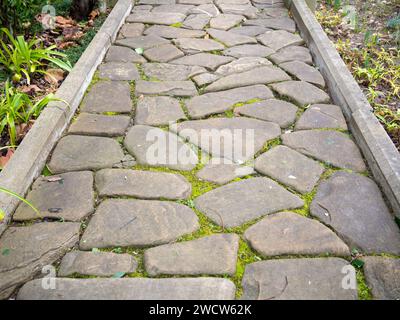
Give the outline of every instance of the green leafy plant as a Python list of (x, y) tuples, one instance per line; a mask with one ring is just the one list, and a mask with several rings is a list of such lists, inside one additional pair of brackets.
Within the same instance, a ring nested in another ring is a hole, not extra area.
[(2, 0), (0, 3), (0, 24), (16, 31), (23, 29), (23, 26), (30, 21), (34, 14), (38, 0)]
[[(39, 216), (40, 216), (40, 212), (28, 201), (14, 192), (2, 187), (0, 187), (0, 192), (5, 193), (14, 197), (25, 203), (27, 205)], [(4, 219), (5, 215), (4, 211), (0, 208), (0, 222)]]

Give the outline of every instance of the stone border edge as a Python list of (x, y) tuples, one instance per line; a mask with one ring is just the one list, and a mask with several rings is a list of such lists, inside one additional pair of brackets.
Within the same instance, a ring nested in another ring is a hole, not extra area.
[[(36, 121), (34, 125), (17, 149), (12, 158), (0, 173), (0, 186), (21, 195), (25, 195), (29, 189), (35, 178), (39, 176), (52, 149), (65, 130), (80, 104), (97, 68), (102, 61), (107, 51), (115, 39), (120, 28), (131, 11), (133, 6), (133, 0), (119, 0), (116, 4), (102, 26), (56, 93), (56, 97), (63, 100), (50, 103)], [(0, 224), (0, 236), (8, 226), (12, 215), (19, 203), (18, 199), (0, 192), (0, 207), (6, 215)]]
[(400, 219), (400, 155), (390, 138), (373, 113), (373, 109), (337, 51), (310, 9), (307, 0), (285, 0), (296, 22), (298, 27), (310, 50), (316, 64), (325, 78), (330, 93), (335, 103), (341, 107), (348, 122), (352, 133), (362, 151), (373, 174), (390, 204), (395, 215)]

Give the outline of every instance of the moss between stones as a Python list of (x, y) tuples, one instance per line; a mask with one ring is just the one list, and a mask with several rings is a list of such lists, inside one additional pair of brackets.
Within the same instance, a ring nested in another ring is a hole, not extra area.
[(184, 25), (183, 24), (182, 22), (178, 22), (178, 23), (171, 24), (170, 27), (180, 28)]
[(360, 300), (370, 300), (372, 299), (372, 295), (370, 289), (366, 283), (364, 274), (362, 270), (361, 269), (357, 269), (356, 272), (357, 288), (358, 292), (358, 296)]

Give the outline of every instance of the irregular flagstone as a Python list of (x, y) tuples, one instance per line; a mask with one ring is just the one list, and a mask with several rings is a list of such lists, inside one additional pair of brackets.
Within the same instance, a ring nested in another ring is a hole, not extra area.
[(190, 171), (194, 169), (198, 162), (198, 158), (195, 152), (176, 135), (154, 127), (139, 125), (134, 125), (129, 131), (124, 142), (126, 149), (135, 156), (139, 164), (158, 166), (165, 166), (172, 169), (179, 170)]
[(284, 30), (276, 30), (274, 31), (269, 31), (257, 37), (257, 40), (261, 42), (263, 45), (267, 46), (276, 51), (282, 48), (289, 46), (296, 45), (300, 45), (304, 44), (304, 40), (298, 35), (289, 32)]
[[(147, 5), (174, 5), (176, 1), (177, 0), (139, 0), (139, 4)], [(150, 7), (152, 6), (148, 6)]]
[(248, 0), (216, 0), (216, 4), (220, 5), (225, 4), (242, 4), (242, 5), (246, 4), (250, 4), (250, 1)]
[(200, 53), (191, 55), (180, 58), (176, 60), (169, 62), (173, 64), (183, 65), (198, 66), (213, 70), (224, 64), (228, 63), (234, 60), (234, 58), (207, 53)]
[(220, 14), (220, 12), (216, 6), (212, 3), (207, 4), (206, 2), (206, 4), (202, 4), (191, 9), (190, 12), (190, 13), (197, 14), (206, 14), (210, 16), (210, 17), (214, 17)]
[(289, 13), (287, 9), (285, 8), (264, 8), (259, 14), (259, 16), (266, 17), (272, 17), (276, 18), (281, 17), (285, 17), (289, 16)]
[(385, 300), (400, 300), (400, 259), (384, 257), (363, 257), (362, 259), (365, 263), (363, 267), (364, 274), (369, 288), (371, 289), (374, 299)]
[(233, 32), (215, 29), (210, 29), (210, 28), (206, 30), (210, 35), (213, 38), (223, 43), (228, 47), (241, 45), (246, 44), (256, 44), (257, 42), (255, 38), (239, 34)]
[(58, 277), (70, 276), (74, 274), (99, 276), (102, 277), (110, 277), (118, 273), (134, 273), (138, 264), (134, 257), (128, 254), (118, 254), (110, 252), (93, 252), (75, 251), (77, 250), (67, 253), (62, 259), (58, 273)]
[(351, 270), (346, 273), (352, 283), (356, 283), (355, 272), (354, 268), (345, 260), (338, 258), (306, 258), (302, 259), (284, 259), (264, 261), (253, 263), (246, 266), (242, 284), (244, 291), (242, 299), (247, 300), (351, 300), (357, 300), (357, 288), (343, 288), (342, 284), (343, 280), (343, 271), (345, 267)]
[(293, 33), (296, 31), (296, 27), (295, 23), (292, 18), (286, 17), (278, 17), (280, 18), (276, 18), (254, 19), (250, 19), (243, 22), (243, 25), (258, 25), (273, 29), (284, 30)]
[(335, 105), (320, 104), (316, 104), (310, 106), (302, 115), (297, 122), (295, 126), (295, 130), (313, 129), (324, 128), (329, 128), (347, 130), (347, 125), (344, 117), (340, 107)]
[(78, 117), (71, 125), (68, 132), (71, 134), (87, 135), (104, 136), (108, 137), (119, 136), (123, 136), (127, 129), (130, 123), (130, 117), (121, 115), (111, 115), (113, 116), (85, 113), (80, 113)]
[(216, 300), (230, 300), (234, 299), (236, 289), (234, 283), (227, 279), (217, 278), (205, 278), (181, 278), (159, 279), (137, 278), (111, 279), (57, 279), (57, 288), (53, 290), (45, 290), (41, 285), (41, 279), (35, 280), (28, 283), (20, 290), (17, 299), (22, 300), (205, 300), (209, 299)]
[(127, 23), (123, 25), (120, 30), (120, 34), (123, 38), (127, 38), (141, 36), (145, 28), (145, 25), (141, 23)]
[(224, 3), (226, 4), (220, 4), (219, 6), (221, 10), (224, 14), (233, 14), (242, 15), (248, 18), (256, 18), (259, 10), (251, 5), (247, 4), (230, 4)]
[(169, 41), (156, 35), (150, 34), (149, 35), (143, 36), (132, 37), (123, 39), (116, 40), (116, 45), (124, 46), (130, 48), (135, 49), (139, 48), (146, 49), (156, 46), (169, 43)]
[(328, 180), (321, 183), (318, 188), (317, 193), (312, 202), (310, 208), (311, 214), (330, 226), (353, 248), (357, 248), (366, 253), (385, 253), (400, 254), (400, 232), (382, 197), (381, 193), (377, 185), (370, 178), (353, 173), (344, 172), (340, 171), (332, 175)]
[(276, 91), (282, 96), (288, 97), (296, 103), (301, 106), (305, 106), (310, 104), (325, 103), (329, 103), (330, 99), (329, 95), (325, 92), (317, 87), (312, 85), (307, 82), (301, 81), (287, 81), (285, 82), (271, 84), (271, 87)]
[(185, 4), (199, 5), (208, 4), (212, 4), (213, 2), (213, 0), (175, 0), (178, 2), (176, 3)]
[(284, 255), (317, 255), (328, 254), (342, 256), (350, 256), (350, 251), (346, 244), (332, 231), (321, 223), (316, 220), (307, 218), (295, 213), (289, 212), (282, 212), (267, 216), (246, 230), (243, 237), (248, 241), (252, 248), (265, 257), (269, 256)]
[(310, 156), (319, 160), (335, 166), (341, 168), (353, 170), (358, 172), (362, 172), (366, 170), (365, 164), (358, 148), (354, 142), (345, 134), (340, 132), (327, 130), (306, 130), (290, 133), (282, 134), (282, 140), (283, 144), (306, 155)]
[(210, 20), (210, 27), (216, 29), (227, 30), (235, 26), (245, 19), (245, 17), (241, 15), (231, 14), (220, 14)]
[(308, 48), (300, 46), (292, 46), (291, 44), (291, 46), (283, 48), (268, 57), (270, 60), (276, 64), (280, 64), (285, 62), (294, 61), (300, 61), (308, 64), (312, 64), (312, 57)]
[(238, 34), (245, 35), (250, 37), (254, 37), (258, 35), (262, 34), (268, 31), (270, 31), (270, 29), (260, 26), (240, 26), (230, 29), (230, 32), (233, 32)]
[(116, 46), (111, 46), (105, 58), (106, 63), (107, 62), (126, 62), (139, 63), (143, 63), (147, 61), (140, 55), (131, 49), (126, 47)]
[[(132, 13), (137, 12), (150, 11), (154, 8), (153, 7), (152, 5), (142, 5), (138, 4), (134, 6), (133, 5), (132, 12)], [(169, 2), (174, 2), (174, 0), (170, 0)], [(143, 0), (145, 1), (147, 0)]]
[(316, 85), (320, 87), (325, 87), (325, 83), (324, 79), (318, 70), (301, 61), (293, 61), (289, 62), (283, 63), (278, 66), (301, 81), (305, 81)]
[(147, 63), (143, 65), (143, 71), (146, 76), (150, 78), (155, 78), (162, 81), (182, 81), (187, 80), (192, 77), (199, 74), (206, 72), (207, 71), (203, 67), (179, 65), (162, 63)]
[(181, 119), (185, 119), (186, 117), (182, 109), (178, 100), (170, 97), (159, 96), (153, 97), (145, 97), (147, 96), (138, 98), (137, 106), (136, 109), (135, 124), (154, 125), (154, 126), (165, 125), (175, 122)]
[(93, 248), (124, 247), (130, 246), (139, 247), (159, 245), (173, 241), (186, 234), (196, 231), (199, 226), (197, 216), (189, 207), (170, 201), (130, 200), (122, 199), (108, 199), (101, 203), (89, 223), (80, 241), (80, 248), (84, 251)]
[(272, 66), (262, 66), (254, 69), (239, 73), (231, 74), (219, 79), (211, 84), (205, 88), (205, 92), (211, 92), (225, 90), (234, 88), (254, 85), (261, 84), (267, 84), (281, 81), (290, 80), (291, 78), (283, 71), (280, 68)]
[(182, 38), (174, 40), (174, 42), (179, 48), (187, 53), (191, 53), (204, 52), (210, 51), (223, 50), (225, 47), (221, 44), (213, 40), (209, 39), (203, 39), (185, 38)]
[(200, 275), (204, 274), (211, 275), (222, 275), (226, 274), (233, 275), (236, 271), (237, 255), (239, 244), (239, 236), (235, 234), (217, 234), (194, 240), (160, 246), (146, 250), (144, 254), (144, 260), (146, 271), (152, 276), (165, 274), (184, 275)]
[(195, 118), (200, 118), (209, 115), (223, 112), (233, 107), (236, 103), (245, 102), (254, 99), (266, 99), (273, 98), (272, 91), (263, 85), (254, 85), (256, 86), (244, 87), (218, 92), (204, 94), (190, 99), (186, 104), (190, 117)]
[(228, 228), (239, 226), (247, 222), (271, 213), (286, 209), (292, 209), (304, 206), (304, 203), (300, 198), (280, 186), (275, 182), (267, 178), (251, 178), (231, 183), (206, 193), (195, 199), (195, 205), (197, 209), (208, 217), (217, 224)]
[(166, 45), (161, 45), (156, 47), (150, 48), (144, 51), (143, 55), (150, 61), (157, 62), (167, 62), (181, 57), (184, 56), (184, 53), (172, 44), (164, 44)]
[(247, 104), (241, 107), (235, 108), (235, 110), (238, 114), (262, 120), (274, 122), (278, 124), (281, 128), (285, 128), (291, 125), (295, 121), (298, 108), (294, 105), (288, 102), (282, 100), (274, 99), (265, 100), (256, 102), (251, 104)]
[(185, 15), (194, 7), (193, 5), (177, 4), (169, 4), (165, 5), (162, 5), (154, 7), (152, 10), (153, 14), (154, 12), (171, 13), (180, 13)]
[(146, 35), (154, 35), (165, 38), (169, 39), (182, 38), (198, 38), (202, 37), (206, 34), (205, 31), (199, 30), (193, 30), (187, 29), (168, 26), (154, 25), (144, 31), (145, 36)]
[(174, 96), (189, 97), (197, 95), (197, 90), (192, 81), (166, 81), (156, 82), (140, 80), (136, 82), (135, 91), (137, 95), (159, 95)]
[(111, 112), (126, 113), (130, 113), (132, 110), (132, 104), (130, 92), (130, 88), (129, 84), (125, 82), (113, 81), (100, 81), (93, 85), (81, 104), (80, 109), (82, 112), (97, 113)]
[(280, 182), (291, 187), (296, 190), (302, 193), (306, 193), (311, 192), (318, 181), (321, 175), (324, 171), (324, 167), (317, 162), (285, 146), (276, 146), (256, 159), (255, 168), (260, 173), (267, 175)]
[(127, 17), (126, 21), (129, 22), (136, 22), (148, 24), (170, 25), (182, 22), (186, 17), (186, 15), (179, 13), (157, 12), (142, 12), (140, 13), (133, 13)]
[(32, 189), (28, 194), (26, 198), (40, 212), (40, 216), (27, 205), (23, 203), (20, 204), (13, 216), (13, 221), (21, 221), (44, 218), (61, 218), (67, 221), (80, 221), (94, 211), (94, 205), (93, 176), (92, 172), (72, 172), (63, 174), (56, 176), (39, 177), (33, 184)]
[(117, 141), (111, 138), (74, 135), (69, 135), (62, 138), (58, 143), (54, 150), (49, 163), (48, 166), (51, 172), (55, 173), (59, 173), (67, 171), (90, 170), (103, 169), (101, 168), (111, 167), (115, 164), (120, 163), (124, 155), (122, 149)]
[(285, 7), (284, 0), (253, 0), (254, 7), (255, 6), (261, 8), (281, 8), (285, 9)]
[(75, 223), (67, 222), (61, 223), (56, 222), (52, 223), (39, 223), (24, 227), (9, 227), (3, 234), (0, 239), (0, 277), (0, 296), (3, 300), (8, 297), (16, 286), (20, 285), (29, 280), (41, 272), (43, 267), (53, 263), (63, 256), (69, 248), (73, 247), (79, 240), (80, 223)]
[(141, 171), (137, 170), (115, 169), (104, 169), (96, 173), (96, 187), (100, 196), (130, 196), (145, 199), (167, 199), (171, 200), (180, 199), (185, 199), (189, 197), (191, 193), (191, 186), (187, 180), (182, 175), (163, 172)]
[(247, 166), (239, 166), (235, 164), (229, 164), (222, 162), (223, 163), (215, 164), (211, 163), (204, 166), (196, 175), (200, 180), (207, 181), (221, 185), (229, 182), (237, 178), (243, 177), (254, 173), (254, 168)]
[(194, 76), (192, 80), (196, 83), (197, 86), (203, 86), (211, 83), (217, 80), (220, 76), (210, 73), (204, 73)]
[(268, 60), (264, 58), (258, 57), (243, 57), (245, 58), (240, 58), (230, 63), (220, 66), (216, 71), (217, 74), (224, 75), (228, 75), (242, 72), (257, 68), (259, 67), (271, 65), (272, 63)]
[(136, 67), (133, 63), (119, 62), (108, 62), (99, 66), (99, 78), (121, 81), (128, 81), (141, 79), (139, 73)]
[(256, 44), (251, 44), (249, 45), (245, 45), (237, 46), (223, 50), (224, 54), (238, 58), (243, 57), (267, 57), (274, 53), (275, 52), (271, 49), (262, 45)]
[(186, 28), (197, 30), (200, 30), (204, 28), (209, 22), (211, 18), (212, 17), (207, 14), (190, 14), (185, 20), (182, 25)]

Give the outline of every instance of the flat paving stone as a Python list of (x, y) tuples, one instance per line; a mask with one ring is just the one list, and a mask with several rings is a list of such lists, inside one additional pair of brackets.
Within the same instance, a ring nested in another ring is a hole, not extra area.
[(190, 117), (196, 119), (213, 114), (224, 112), (232, 108), (235, 104), (248, 101), (254, 99), (266, 99), (273, 98), (273, 94), (270, 89), (263, 85), (256, 85), (254, 86), (238, 88), (212, 93), (204, 94), (190, 99), (186, 104)]
[(111, 115), (113, 116), (84, 113), (80, 113), (78, 117), (71, 125), (68, 132), (71, 134), (88, 135), (111, 137), (124, 135), (130, 123), (130, 117), (122, 115)]
[(197, 90), (193, 82), (189, 81), (164, 81), (156, 82), (140, 80), (135, 83), (136, 85), (135, 90), (137, 95), (155, 95), (174, 96), (189, 97), (197, 95)]
[(154, 7), (152, 10), (153, 14), (154, 12), (169, 13), (180, 13), (185, 15), (194, 7), (193, 5), (179, 4), (165, 4)]
[(264, 8), (259, 14), (259, 16), (267, 17), (275, 17), (273, 18), (281, 17), (285, 17), (289, 16), (289, 13), (287, 9), (285, 8), (276, 8), (270, 7), (272, 8)]
[(197, 172), (196, 176), (201, 180), (210, 182), (221, 185), (228, 183), (236, 178), (240, 178), (254, 173), (254, 169), (249, 166), (239, 166), (235, 164), (229, 164), (222, 162), (217, 164), (212, 163), (205, 165), (201, 170)]
[(274, 53), (275, 51), (265, 46), (257, 44), (252, 44), (248, 45), (243, 45), (237, 46), (224, 50), (224, 54), (230, 56), (237, 57), (235, 58), (246, 57), (267, 57)]
[[(344, 275), (343, 270), (345, 270), (352, 283), (356, 283), (354, 268), (345, 260), (338, 258), (306, 258), (302, 259), (285, 259), (265, 261), (258, 262), (247, 265), (245, 271), (242, 284), (244, 291), (242, 299), (247, 300), (357, 300), (357, 289), (344, 289), (342, 283)], [(352, 273), (346, 270), (352, 270)]]
[(293, 61), (289, 62), (283, 63), (278, 66), (290, 74), (296, 77), (298, 80), (305, 81), (320, 87), (325, 87), (325, 83), (324, 79), (320, 73), (317, 69), (303, 62), (299, 61)]
[(238, 34), (245, 35), (250, 37), (254, 37), (258, 35), (262, 34), (268, 31), (272, 31), (270, 29), (260, 26), (240, 26), (230, 29), (230, 32), (233, 32)]
[(298, 61), (303, 62), (308, 64), (312, 64), (312, 57), (308, 48), (300, 46), (291, 45), (291, 46), (283, 48), (268, 57), (271, 61), (278, 65), (282, 63), (293, 61)]
[(59, 270), (57, 274), (58, 277), (64, 277), (76, 274), (97, 276), (102, 277), (110, 277), (118, 273), (134, 273), (138, 265), (138, 264), (134, 257), (128, 254), (118, 254), (110, 252), (87, 252), (74, 250), (66, 254), (62, 259)]
[(243, 57), (245, 58), (240, 58), (232, 62), (225, 65), (220, 66), (216, 71), (216, 73), (224, 76), (232, 74), (239, 73), (265, 66), (269, 66), (273, 64), (268, 60), (264, 58), (258, 57)]
[(207, 53), (200, 53), (196, 54), (187, 56), (169, 62), (173, 64), (183, 65), (198, 66), (213, 70), (224, 64), (228, 63), (234, 60), (234, 58)]
[(277, 18), (273, 18), (255, 19), (251, 19), (244, 21), (243, 25), (257, 25), (272, 29), (282, 30), (293, 33), (296, 31), (296, 27), (295, 23), (292, 18), (286, 17), (279, 17)]
[(184, 53), (172, 44), (164, 44), (166, 45), (162, 45), (145, 50), (143, 54), (145, 58), (149, 60), (149, 61), (158, 62), (167, 62), (181, 57), (184, 56)]
[(143, 65), (143, 71), (146, 76), (150, 78), (154, 78), (158, 80), (165, 81), (184, 81), (189, 79), (197, 75), (208, 71), (204, 67), (179, 65), (164, 63), (147, 63)]
[(276, 51), (285, 47), (290, 46), (296, 45), (300, 45), (304, 44), (304, 40), (298, 35), (284, 30), (277, 30), (273, 31), (269, 31), (257, 37), (257, 40), (261, 42), (263, 45), (267, 46)]
[(212, 3), (207, 3), (197, 6), (193, 7), (190, 11), (190, 13), (195, 14), (206, 14), (211, 17), (214, 17), (220, 14), (220, 12), (218, 8)]
[(321, 175), (324, 171), (324, 167), (316, 161), (313, 160), (285, 146), (276, 146), (256, 159), (255, 168), (258, 172), (271, 177), (280, 182), (291, 187), (301, 193), (306, 193), (311, 192), (318, 181)]
[(187, 119), (180, 105), (179, 100), (169, 97), (162, 96), (148, 97), (146, 96), (138, 98), (136, 110), (135, 124), (141, 124), (145, 125), (156, 126), (167, 125), (171, 123), (183, 119)]
[(254, 69), (239, 73), (228, 75), (217, 80), (205, 88), (204, 92), (212, 92), (225, 90), (240, 87), (242, 87), (260, 84), (269, 84), (271, 83), (289, 80), (291, 79), (284, 71), (277, 67), (273, 66), (262, 66)]
[(185, 38), (181, 38), (179, 39), (175, 39), (174, 42), (180, 49), (187, 53), (192, 53), (205, 52), (221, 50), (225, 49), (225, 47), (220, 43), (210, 39), (205, 39)]
[(197, 30), (202, 30), (209, 22), (211, 18), (212, 17), (207, 14), (190, 14), (185, 20), (183, 23), (183, 27), (190, 29)]
[(282, 96), (288, 97), (300, 106), (304, 106), (312, 104), (323, 103), (329, 103), (330, 99), (329, 95), (325, 92), (317, 87), (312, 85), (307, 82), (301, 81), (287, 81), (274, 84), (270, 86)]
[(400, 259), (385, 257), (370, 257), (363, 257), (362, 259), (365, 263), (363, 267), (364, 274), (369, 288), (370, 288), (374, 299), (385, 300), (400, 300)]
[(295, 130), (303, 130), (310, 129), (327, 128), (347, 130), (348, 128), (344, 117), (340, 107), (335, 105), (321, 104), (316, 104), (310, 106), (301, 116), (297, 122), (295, 126)]
[(168, 200), (185, 199), (191, 195), (191, 184), (182, 175), (170, 173), (162, 172), (145, 171), (126, 169), (104, 169), (97, 172), (95, 177), (97, 190), (100, 196), (130, 196), (143, 199), (170, 199)]
[(194, 232), (199, 228), (198, 219), (195, 213), (187, 206), (169, 201), (138, 200), (116, 199), (109, 199), (102, 202), (91, 219), (80, 241), (80, 248), (85, 251), (94, 248), (123, 247), (142, 247), (153, 246), (171, 242), (184, 235)]
[(186, 17), (186, 15), (179, 13), (156, 12), (142, 12), (140, 13), (133, 13), (127, 17), (126, 21), (130, 23), (131, 22), (137, 22), (147, 24), (169, 25), (178, 23), (183, 22)]
[(118, 46), (111, 46), (107, 53), (106, 57), (105, 58), (105, 62), (113, 62), (138, 63), (142, 63), (146, 62), (146, 59), (145, 59), (140, 55), (130, 48)]
[(281, 212), (275, 214), (269, 215), (246, 230), (244, 237), (249, 243), (252, 248), (265, 257), (271, 256), (288, 255), (318, 255), (327, 254), (341, 256), (350, 256), (350, 251), (346, 244), (332, 231), (321, 223), (316, 220), (307, 218), (295, 213), (289, 212)]
[[(141, 12), (148, 11), (148, 12), (152, 10), (153, 8), (153, 6), (151, 5), (142, 4), (138, 4), (134, 6), (133, 7), (131, 12), (133, 13), (134, 12)], [(175, 2), (174, 0), (170, 0), (169, 2)], [(143, 0), (145, 1), (147, 0)]]
[(241, 15), (233, 14), (221, 14), (212, 18), (210, 21), (210, 27), (216, 29), (227, 30), (237, 25), (245, 19), (245, 17)]
[(184, 38), (197, 38), (204, 37), (206, 33), (205, 31), (199, 30), (193, 30), (187, 29), (168, 26), (154, 25), (150, 27), (143, 33), (146, 35), (155, 35), (160, 37), (169, 39)]
[(50, 218), (60, 218), (66, 221), (79, 221), (83, 219), (93, 212), (94, 208), (93, 173), (88, 171), (82, 172), (73, 172), (62, 174), (58, 176), (53, 176), (39, 177), (34, 183), (31, 190), (28, 194), (26, 198), (40, 212), (40, 216), (27, 205), (23, 203), (20, 204), (13, 216), (13, 221), (24, 221), (33, 219)]
[(358, 148), (354, 142), (345, 134), (336, 131), (322, 130), (305, 130), (281, 135), (283, 144), (304, 154), (340, 168), (353, 170), (358, 172), (362, 172), (366, 170), (365, 164)]
[(176, 1), (177, 0), (139, 0), (139, 4), (144, 5), (174, 5)]
[(400, 254), (400, 232), (382, 197), (381, 193), (377, 185), (371, 179), (354, 173), (342, 172), (335, 172), (328, 180), (321, 183), (318, 188), (317, 193), (312, 202), (310, 208), (311, 214), (330, 226), (353, 248), (357, 248), (366, 253), (385, 253)]
[(181, 278), (159, 279), (136, 278), (118, 279), (57, 279), (58, 287), (54, 290), (46, 290), (41, 287), (41, 279), (34, 280), (26, 284), (19, 292), (17, 299), (20, 300), (205, 300), (209, 299), (216, 300), (232, 300), (235, 296), (235, 286), (231, 280), (212, 277), (213, 278)]
[(138, 162), (143, 165), (162, 166), (177, 170), (190, 171), (194, 169), (198, 162), (198, 158), (195, 152), (176, 135), (162, 130), (161, 129), (142, 125), (134, 125), (129, 131), (124, 142), (125, 147), (130, 153), (134, 155)]
[(61, 173), (67, 171), (93, 170), (111, 167), (115, 164), (120, 163), (124, 155), (122, 149), (116, 140), (111, 138), (73, 135), (69, 135), (61, 138), (54, 150), (49, 163), (48, 166), (51, 172), (56, 173)]
[(262, 120), (274, 122), (278, 124), (281, 128), (285, 128), (291, 125), (296, 120), (296, 116), (298, 109), (295, 105), (285, 101), (276, 99), (269, 99), (256, 102), (251, 104), (247, 104), (241, 107), (235, 108), (235, 112), (241, 115), (250, 117)]
[(211, 275), (233, 275), (236, 271), (237, 256), (239, 244), (239, 236), (235, 234), (217, 234), (194, 240), (160, 246), (146, 250), (144, 254), (144, 260), (146, 271), (152, 276), (167, 274), (180, 275), (200, 275), (204, 274)]
[(232, 14), (245, 16), (247, 18), (256, 18), (259, 11), (258, 9), (249, 4), (230, 4), (224, 3), (226, 4), (220, 4), (219, 7), (224, 14)]
[(39, 223), (24, 227), (8, 227), (0, 238), (0, 269), (0, 297), (5, 300), (12, 293), (13, 289), (31, 279), (36, 275), (41, 273), (43, 267), (53, 263), (59, 259), (65, 254), (67, 250), (74, 246), (79, 240), (80, 223), (65, 222), (61, 223), (57, 222), (47, 223)]
[(199, 5), (208, 4), (212, 4), (213, 2), (213, 0), (177, 0), (177, 3), (184, 4)]
[(198, 86), (203, 86), (211, 83), (215, 81), (220, 78), (220, 76), (215, 74), (209, 73), (203, 73), (193, 77), (192, 79), (196, 84)]
[(241, 45), (246, 44), (255, 44), (258, 42), (255, 38), (239, 34), (233, 32), (215, 29), (210, 28), (206, 30), (209, 35), (213, 38), (221, 42), (227, 46), (229, 47)]
[(141, 79), (139, 73), (136, 67), (133, 63), (119, 62), (107, 62), (99, 66), (99, 78), (120, 81), (128, 81)]
[(127, 23), (123, 25), (120, 30), (120, 34), (123, 38), (127, 38), (141, 36), (142, 34), (145, 29), (145, 25), (141, 23)]
[(159, 36), (151, 34), (143, 36), (131, 37), (123, 39), (116, 40), (116, 45), (124, 46), (129, 48), (136, 49), (140, 48), (143, 49), (148, 49), (157, 46), (170, 43), (169, 42), (169, 41)]

